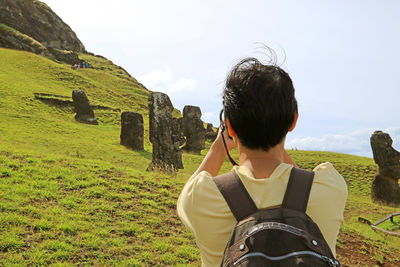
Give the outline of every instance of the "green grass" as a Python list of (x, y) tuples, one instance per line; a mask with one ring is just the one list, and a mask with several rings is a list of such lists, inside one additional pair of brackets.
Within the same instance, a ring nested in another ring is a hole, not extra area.
[[(93, 65), (94, 69), (72, 70), (69, 66), (29, 53), (0, 48), (0, 60), (2, 67), (0, 77), (0, 265), (10, 266), (15, 265), (53, 265), (68, 266), (76, 264), (83, 265), (116, 266), (175, 266), (200, 265), (200, 258), (193, 237), (180, 222), (175, 213), (177, 198), (186, 180), (198, 166), (206, 152), (202, 151), (201, 155), (183, 154), (184, 168), (174, 176), (145, 171), (151, 160), (151, 145), (148, 139), (147, 91), (133, 78), (107, 60), (89, 55), (79, 55)], [(300, 167), (311, 168), (325, 161), (331, 161), (348, 182), (349, 197), (345, 212), (346, 219), (338, 244), (343, 251), (350, 248), (371, 261), (391, 266), (399, 263), (400, 242), (395, 238), (372, 230), (369, 226), (358, 223), (357, 216), (364, 216), (374, 222), (397, 210), (372, 203), (369, 196), (371, 182), (376, 171), (376, 166), (372, 159), (328, 152), (288, 151)], [(120, 125), (120, 112), (94, 110), (100, 124), (96, 126), (76, 123), (72, 109), (55, 107), (34, 99), (33, 92), (70, 96), (75, 89), (85, 89), (91, 103), (138, 112), (144, 114), (145, 134), (145, 151), (136, 152), (119, 145)], [(355, 249), (349, 242), (350, 238), (360, 240), (361, 245)], [(221, 171), (226, 172), (232, 167), (226, 161)], [(349, 265), (358, 265), (356, 260), (345, 262)]]

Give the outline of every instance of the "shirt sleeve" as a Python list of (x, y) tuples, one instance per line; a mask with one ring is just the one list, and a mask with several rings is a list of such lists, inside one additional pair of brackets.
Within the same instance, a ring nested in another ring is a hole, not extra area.
[(315, 173), (315, 178), (310, 195), (309, 204), (307, 208), (307, 212), (312, 219), (316, 222), (334, 255), (336, 255), (336, 242), (339, 232), (340, 227), (344, 221), (343, 215), (348, 193), (346, 183), (342, 176), (337, 171), (332, 164), (327, 162), (319, 165), (314, 169)]
[(196, 243), (199, 247), (203, 266), (214, 266), (219, 265), (225, 246), (229, 240), (230, 234), (236, 223), (235, 219), (213, 180), (213, 177), (206, 171), (200, 173), (185, 185), (178, 199), (177, 206), (178, 215), (184, 224), (196, 238)]
[(195, 189), (198, 181), (201, 176), (205, 176), (209, 175), (207, 171), (203, 171), (195, 177), (187, 182), (184, 187), (178, 199), (177, 204), (177, 211), (178, 215), (181, 220), (191, 233), (195, 235), (194, 216), (195, 203), (195, 199), (194, 195), (196, 190)]

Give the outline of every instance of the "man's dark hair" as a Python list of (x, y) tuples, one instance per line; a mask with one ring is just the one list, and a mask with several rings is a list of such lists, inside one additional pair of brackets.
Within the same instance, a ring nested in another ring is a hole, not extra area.
[(294, 120), (295, 113), (297, 113), (297, 102), (295, 98), (295, 92), (292, 81), (288, 74), (278, 66), (272, 65), (265, 65), (254, 58), (246, 58), (233, 67), (227, 78), (223, 96), (223, 103), (225, 115), (229, 120), (241, 143), (246, 147), (252, 149), (261, 149), (266, 151), (278, 144), (282, 142)]

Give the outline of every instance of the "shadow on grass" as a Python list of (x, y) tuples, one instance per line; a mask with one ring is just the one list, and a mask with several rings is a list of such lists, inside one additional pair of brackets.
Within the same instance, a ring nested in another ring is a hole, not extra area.
[[(136, 152), (141, 156), (149, 160), (152, 160), (152, 152), (150, 152), (145, 150), (143, 151), (134, 151)], [(127, 149), (129, 149), (128, 147)]]

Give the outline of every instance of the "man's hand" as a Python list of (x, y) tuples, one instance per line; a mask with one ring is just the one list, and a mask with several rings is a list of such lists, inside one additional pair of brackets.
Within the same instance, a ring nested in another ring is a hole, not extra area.
[[(223, 135), (227, 146), (228, 151), (230, 151), (237, 146), (237, 145), (233, 138), (229, 136), (229, 134), (227, 128), (222, 132), (221, 126), (218, 133), (218, 135)], [(224, 121), (223, 123), (225, 123)], [(218, 139), (218, 136), (217, 137)]]
[[(222, 126), (218, 129), (218, 133), (216, 138), (212, 145), (213, 146), (217, 146), (218, 148), (222, 147), (224, 152), (225, 158), (226, 156), (226, 155), (225, 146), (224, 148), (222, 134), (225, 140), (228, 152), (232, 150), (232, 149), (236, 147), (236, 144), (234, 140), (230, 137), (229, 136), (228, 131), (225, 126), (225, 128), (223, 132), (222, 130)], [(218, 149), (219, 151), (222, 149)], [(226, 122), (221, 122), (224, 123)]]
[(225, 129), (223, 133), (220, 127), (216, 138), (207, 154), (198, 168), (193, 174), (189, 180), (190, 181), (192, 179), (202, 171), (207, 171), (213, 176), (217, 175), (224, 161), (227, 156), (224, 145), (222, 135), (224, 136), (228, 151), (229, 151), (237, 146), (233, 139), (230, 139), (228, 135), (228, 131)]

